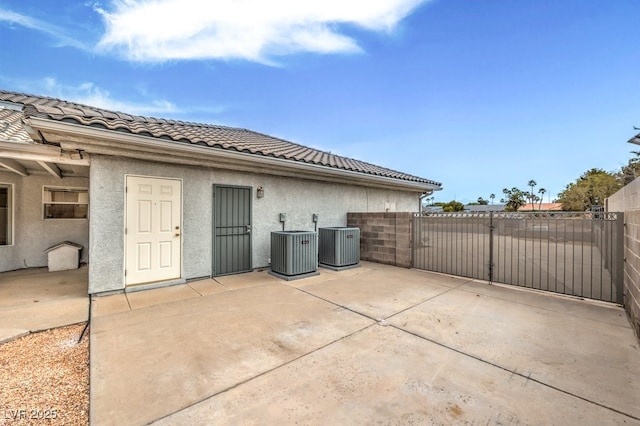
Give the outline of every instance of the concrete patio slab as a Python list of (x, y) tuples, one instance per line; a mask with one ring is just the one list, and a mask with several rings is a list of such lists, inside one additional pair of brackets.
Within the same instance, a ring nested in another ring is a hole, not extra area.
[(270, 275), (264, 270), (259, 272), (257, 271), (240, 274), (221, 276), (212, 279), (227, 289), (236, 289), (245, 288), (282, 281), (277, 278)]
[(620, 321), (621, 308), (496, 286), (425, 272), (374, 264), (369, 270), (347, 276), (333, 270), (322, 282), (316, 277), (295, 281), (263, 282), (260, 274), (247, 274), (247, 285), (240, 274), (228, 283), (238, 288), (178, 301), (168, 298), (166, 303), (92, 318), (91, 336), (91, 424), (146, 424), (157, 420), (161, 424), (368, 424), (374, 422), (388, 424), (640, 424), (640, 392), (636, 378), (640, 376), (640, 350), (629, 325)]
[(88, 295), (82, 298), (71, 298), (63, 300), (53, 300), (9, 307), (3, 307), (0, 311), (0, 324), (2, 324), (2, 328), (9, 328), (26, 329), (32, 332), (40, 331), (87, 321), (89, 317), (88, 309), (89, 303)]
[(46, 268), (25, 269), (21, 270), (0, 273), (0, 286), (2, 293), (0, 300), (0, 308), (64, 299), (75, 298), (83, 298), (88, 300), (87, 283), (88, 268), (84, 267), (75, 270), (48, 272)]
[(257, 424), (329, 424), (333, 425), (400, 424), (497, 424), (583, 424), (616, 425), (630, 422), (627, 417), (540, 384), (393, 328), (376, 324), (282, 367), (233, 388), (158, 421), (156, 425)]
[[(485, 282), (480, 282), (475, 281), (464, 286), (461, 290), (473, 292), (514, 302), (556, 312), (561, 312), (576, 317), (604, 322), (628, 328), (629, 323), (623, 310), (617, 305), (610, 303), (591, 300), (565, 295), (503, 284), (489, 284)], [(608, 309), (610, 314), (602, 315), (601, 309)], [(567, 301), (577, 301), (581, 303), (567, 303)]]
[(215, 280), (209, 278), (207, 279), (189, 282), (187, 285), (203, 296), (208, 295), (214, 294), (230, 290), (215, 281)]
[[(617, 324), (621, 308), (607, 307), (532, 293), (520, 294), (521, 304), (514, 296), (515, 290), (473, 283), (430, 300), (390, 319), (390, 323), (402, 329), (522, 375), (611, 408), (640, 418), (640, 350), (633, 344), (634, 336), (629, 324), (622, 326)], [(546, 307), (537, 307), (542, 296), (550, 301)], [(583, 312), (581, 317), (574, 314), (575, 310)], [(632, 344), (621, 345), (624, 340)], [(580, 309), (571, 306), (581, 304)]]
[(92, 319), (101, 316), (114, 314), (131, 310), (126, 294), (122, 293), (106, 296), (92, 296)]
[(87, 267), (75, 270), (48, 272), (46, 268), (29, 269), (0, 273), (0, 341), (5, 342), (24, 335), (25, 331), (34, 332), (83, 322), (88, 320), (89, 310), (89, 300), (87, 292)]
[(2, 328), (0, 328), (0, 344), (22, 337), (30, 333), (30, 331), (26, 329)]
[(143, 424), (185, 408), (210, 396), (271, 370), (369, 325), (372, 321), (281, 284), (266, 284), (258, 286), (175, 302), (92, 319), (91, 336), (91, 424)]
[(320, 268), (318, 269), (319, 275), (309, 277), (305, 277), (304, 279), (293, 280), (289, 281), (281, 280), (281, 282), (285, 282), (289, 285), (296, 288), (302, 288), (309, 285), (322, 283), (340, 278), (339, 272), (334, 271)]
[(181, 284), (183, 285), (177, 285), (153, 289), (147, 291), (131, 292), (126, 294), (131, 309), (140, 309), (170, 302), (199, 297), (201, 295), (188, 285)]
[(327, 267), (321, 265), (319, 270), (322, 272), (326, 271), (327, 272), (334, 272), (339, 277), (346, 277), (368, 272), (373, 269), (368, 262), (361, 262), (360, 266), (348, 268), (345, 269), (333, 270)]
[(302, 280), (297, 286), (303, 290), (336, 304), (347, 308), (377, 320), (383, 319), (413, 306), (430, 298), (451, 290), (453, 284), (459, 286), (467, 283), (470, 279), (458, 279), (452, 280), (447, 278), (440, 283), (440, 277), (431, 280), (431, 276), (420, 271), (406, 270), (399, 272), (387, 269), (372, 269), (367, 273), (335, 278), (335, 279), (317, 282), (310, 280)]

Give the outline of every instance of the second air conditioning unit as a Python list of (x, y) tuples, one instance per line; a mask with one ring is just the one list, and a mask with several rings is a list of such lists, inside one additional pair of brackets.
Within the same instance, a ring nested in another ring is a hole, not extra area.
[(277, 231), (271, 233), (271, 272), (275, 275), (285, 279), (292, 279), (296, 277), (302, 277), (317, 274), (318, 260), (318, 242), (317, 233), (313, 231)]
[(356, 227), (328, 227), (319, 229), (319, 263), (323, 266), (338, 268), (343, 268), (357, 266), (360, 260), (360, 229)]

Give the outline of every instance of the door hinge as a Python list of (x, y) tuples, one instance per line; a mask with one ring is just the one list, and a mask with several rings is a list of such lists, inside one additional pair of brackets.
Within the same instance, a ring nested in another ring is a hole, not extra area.
[(126, 236), (127, 232), (127, 228), (125, 228), (124, 233)]
[(124, 271), (124, 275), (126, 278), (127, 274), (127, 270)]

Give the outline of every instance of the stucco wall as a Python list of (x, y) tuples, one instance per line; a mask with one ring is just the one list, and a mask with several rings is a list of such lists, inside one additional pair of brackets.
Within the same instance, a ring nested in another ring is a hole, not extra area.
[(47, 266), (47, 258), (46, 249), (60, 242), (68, 240), (82, 245), (86, 248), (81, 252), (81, 260), (86, 262), (88, 258), (89, 234), (89, 221), (85, 219), (43, 219), (43, 207), (42, 200), (43, 186), (89, 187), (89, 179), (85, 178), (66, 177), (59, 179), (47, 174), (32, 175), (25, 177), (12, 173), (0, 172), (0, 183), (13, 184), (14, 223), (13, 246), (0, 246), (0, 272), (29, 267), (38, 267)]
[[(269, 261), (270, 231), (283, 230), (277, 216), (282, 212), (287, 214), (286, 230), (314, 230), (312, 214), (317, 213), (319, 217), (318, 227), (331, 226), (347, 226), (347, 212), (362, 212), (383, 211), (389, 207), (395, 207), (396, 211), (417, 211), (419, 193), (374, 189), (353, 185), (326, 183), (301, 179), (289, 178), (197, 167), (181, 166), (94, 155), (92, 159), (91, 180), (90, 227), (91, 231), (89, 280), (91, 293), (124, 289), (124, 183), (126, 174), (183, 179), (183, 279), (211, 276), (212, 236), (212, 184), (236, 185), (252, 187), (252, 268), (267, 266)], [(256, 188), (262, 186), (265, 196), (259, 199), (255, 195)]]
[(607, 210), (611, 212), (624, 212), (625, 229), (624, 242), (624, 288), (623, 292), (624, 296), (623, 304), (629, 316), (632, 325), (639, 339), (640, 337), (640, 177), (623, 188), (615, 194), (608, 198), (607, 203)]

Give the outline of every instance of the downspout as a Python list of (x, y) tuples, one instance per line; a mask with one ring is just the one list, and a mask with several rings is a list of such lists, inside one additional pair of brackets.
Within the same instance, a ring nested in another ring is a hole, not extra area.
[(82, 331), (77, 343), (79, 344), (81, 341), (90, 325), (91, 320), (92, 308), (92, 294), (88, 293), (89, 300), (88, 313), (88, 317), (87, 322), (85, 326)]
[(418, 212), (421, 213), (422, 213), (422, 200), (429, 196), (434, 192), (433, 190), (429, 190), (422, 193), (419, 198)]

